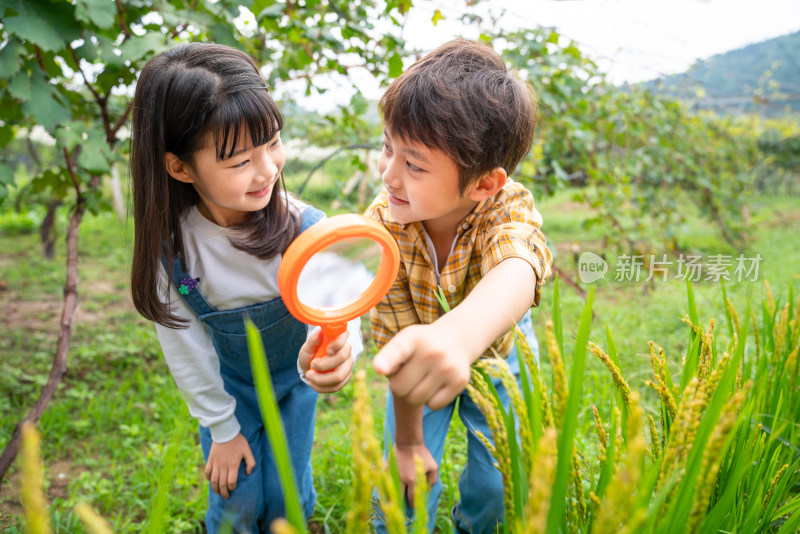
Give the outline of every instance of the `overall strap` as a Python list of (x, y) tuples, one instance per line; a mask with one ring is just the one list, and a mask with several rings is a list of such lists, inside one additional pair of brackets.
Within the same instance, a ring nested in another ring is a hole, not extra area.
[(326, 214), (320, 210), (308, 205), (302, 214), (302, 221), (300, 231), (300, 234), (314, 224), (325, 218)]
[[(212, 306), (211, 306), (195, 285), (200, 281), (196, 279), (182, 269), (180, 258), (178, 256), (173, 263), (172, 276), (171, 280), (183, 300), (194, 312), (198, 316), (203, 316), (218, 311)], [(309, 205), (302, 213), (300, 233), (304, 231), (314, 224), (326, 217), (324, 212)], [(166, 260), (162, 256), (162, 263), (166, 269)]]
[[(188, 273), (184, 271), (181, 265), (180, 257), (176, 257), (173, 263), (172, 276), (171, 281), (182, 298), (187, 305), (195, 314), (199, 316), (217, 311), (208, 302), (196, 286), (199, 280), (194, 278)], [(166, 270), (166, 260), (162, 256), (162, 262)]]

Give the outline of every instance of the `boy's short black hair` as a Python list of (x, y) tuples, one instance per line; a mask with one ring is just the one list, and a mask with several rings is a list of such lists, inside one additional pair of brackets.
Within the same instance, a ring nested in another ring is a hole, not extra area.
[(459, 189), (462, 195), (469, 185), (494, 168), (501, 167), (510, 175), (531, 147), (535, 131), (536, 117), (536, 100), (531, 86), (517, 78), (509, 71), (501, 57), (486, 43), (457, 39), (440, 46), (415, 63), (391, 84), (381, 99), (380, 106), (386, 127), (391, 135), (441, 150), (453, 160), (459, 171)]

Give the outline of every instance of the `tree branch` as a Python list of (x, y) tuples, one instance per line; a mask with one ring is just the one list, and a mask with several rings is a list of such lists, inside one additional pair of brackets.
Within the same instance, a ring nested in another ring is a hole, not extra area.
[(123, 113), (119, 118), (108, 134), (111, 137), (107, 137), (107, 143), (112, 149), (117, 140), (116, 135), (122, 126), (124, 125), (128, 118), (132, 109), (133, 101), (132, 99), (128, 101), (126, 109)]
[(72, 162), (68, 151), (66, 147), (62, 149), (66, 161), (67, 169), (69, 173), (71, 179), (76, 191), (78, 199), (82, 199), (82, 192), (78, 181), (74, 171)]
[(122, 4), (121, 0), (116, 0), (116, 4), (119, 24), (122, 31), (125, 36), (125, 39), (132, 37), (132, 34), (129, 29), (126, 23), (124, 16), (124, 8)]
[[(16, 457), (20, 442), (20, 430), (23, 423), (29, 422), (37, 424), (52, 398), (67, 369), (67, 359), (71, 335), (71, 330), (78, 302), (78, 238), (80, 225), (86, 208), (84, 196), (79, 195), (74, 211), (70, 217), (67, 235), (67, 270), (64, 288), (64, 303), (61, 316), (59, 336), (52, 366), (48, 380), (34, 406), (22, 421), (16, 425), (11, 441), (7, 445), (0, 457), (0, 481), (4, 477)], [(90, 184), (90, 189), (95, 190), (100, 182), (100, 176), (93, 174)]]
[(90, 82), (80, 66), (80, 62), (76, 55), (74, 50), (69, 43), (67, 47), (75, 64), (84, 81), (84, 83), (89, 90), (100, 107), (104, 129), (108, 139), (111, 134), (110, 118), (108, 113), (107, 104), (110, 93), (109, 93), (104, 96), (99, 94)]
[(353, 145), (350, 145), (339, 147), (315, 165), (309, 172), (306, 178), (297, 191), (298, 196), (301, 194), (309, 182), (314, 173), (320, 168), (329, 160), (341, 151), (351, 149), (357, 149), (361, 148), (366, 149), (377, 149), (377, 147), (367, 144), (357, 144)]

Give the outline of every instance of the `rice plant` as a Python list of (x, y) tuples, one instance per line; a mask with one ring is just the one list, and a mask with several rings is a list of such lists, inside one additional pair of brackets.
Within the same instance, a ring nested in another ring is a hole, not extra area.
[[(758, 310), (738, 311), (723, 292), (725, 339), (715, 321), (700, 322), (691, 286), (687, 284), (688, 310), (686, 318), (688, 345), (680, 370), (670, 369), (666, 355), (652, 340), (648, 345), (653, 376), (641, 384), (641, 392), (627, 380), (609, 326), (603, 343), (589, 342), (593, 291), (589, 294), (576, 331), (571, 360), (564, 360), (565, 347), (557, 279), (554, 286), (554, 317), (546, 326), (545, 343), (550, 375), (546, 378), (524, 337), (517, 338), (521, 374), (517, 383), (503, 359), (481, 359), (474, 365), (469, 390), (487, 418), (492, 435), (482, 437), (495, 458), (505, 484), (505, 522), (497, 528), (504, 533), (672, 533), (764, 532), (784, 534), (800, 532), (800, 303), (790, 286), (786, 302), (775, 299), (768, 285)], [(347, 516), (347, 533), (366, 532), (375, 512), (372, 498), (376, 493), (390, 533), (426, 532), (424, 471), (418, 464), (415, 522), (406, 518), (406, 502), (391, 453), (385, 459), (374, 424), (364, 370), (354, 377), (355, 396), (351, 429), (354, 475)], [(47, 503), (41, 490), (42, 482), (38, 432), (25, 426), (20, 458), (27, 532), (51, 532)], [(279, 464), (290, 465), (258, 331), (248, 325), (250, 349), (262, 411)], [(583, 389), (587, 353), (605, 365), (614, 393), (605, 422), (597, 406), (591, 406), (596, 445), (589, 447), (578, 436), (581, 412), (588, 409)], [(294, 534), (307, 531), (290, 468), (281, 471), (288, 519), (274, 522), (271, 529), (278, 534)], [(85, 505), (75, 508), (88, 532), (110, 533), (107, 523)], [(166, 523), (163, 497), (154, 497), (149, 523), (151, 530)], [(490, 378), (500, 378), (511, 399), (508, 410), (501, 404)], [(158, 492), (166, 494), (174, 458), (166, 457)], [(655, 393), (656, 409), (648, 409), (642, 399), (645, 393)]]
[[(725, 314), (730, 340), (723, 348), (714, 321), (701, 326), (690, 285), (686, 321), (691, 339), (678, 380), (674, 381), (664, 352), (649, 342), (653, 377), (643, 384), (658, 395), (656, 414), (646, 414), (640, 394), (626, 381), (610, 329), (606, 328), (606, 349), (586, 341), (591, 317), (592, 292), (588, 296), (577, 330), (568, 382), (562, 357), (561, 318), (556, 304), (554, 320), (546, 328), (546, 344), (552, 377), (550, 390), (525, 340), (518, 337), (518, 349), (522, 356), (519, 386), (501, 359), (482, 359), (474, 366), (470, 391), (490, 423), (494, 445), (486, 441), (496, 459), (506, 487), (506, 517), (502, 532), (539, 533), (598, 533), (625, 532), (666, 533), (765, 532), (792, 533), (800, 529), (800, 379), (798, 375), (798, 342), (800, 338), (800, 300), (795, 303), (791, 287), (786, 304), (776, 303), (768, 290), (761, 307), (761, 322), (748, 308), (743, 319), (724, 294)], [(610, 420), (604, 423), (596, 406), (592, 406), (599, 453), (593, 456), (574, 438), (584, 398), (582, 387), (586, 350), (606, 366), (615, 390)], [(511, 396), (511, 407), (506, 412), (492, 391), (490, 377), (501, 377)], [(554, 298), (558, 301), (558, 281)]]

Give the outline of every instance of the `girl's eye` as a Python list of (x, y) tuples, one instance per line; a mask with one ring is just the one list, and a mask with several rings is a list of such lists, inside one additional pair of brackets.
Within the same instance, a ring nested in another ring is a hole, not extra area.
[(279, 146), (281, 143), (281, 139), (282, 138), (278, 137), (271, 143), (270, 142), (270, 147), (273, 148)]
[(250, 160), (245, 160), (233, 166), (232, 168), (241, 168), (245, 166), (249, 161)]

